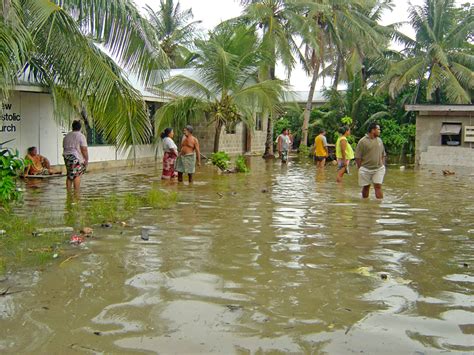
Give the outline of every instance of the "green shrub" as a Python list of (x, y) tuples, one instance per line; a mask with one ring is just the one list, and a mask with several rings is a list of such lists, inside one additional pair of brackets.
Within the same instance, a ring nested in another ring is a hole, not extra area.
[(310, 150), (308, 146), (304, 144), (302, 144), (299, 146), (298, 153), (299, 157), (304, 158), (308, 158), (310, 155)]
[(250, 170), (246, 163), (245, 157), (241, 155), (240, 154), (237, 158), (235, 163), (236, 167), (236, 171), (240, 173), (248, 173)]
[(14, 151), (10, 149), (6, 148), (0, 150), (0, 204), (6, 204), (10, 202), (18, 200), (21, 196), (21, 192), (17, 188), (16, 182), (19, 175), (24, 171), (26, 164), (24, 160), (20, 158), (18, 150)]
[(224, 171), (228, 169), (230, 162), (230, 158), (227, 153), (220, 151), (222, 152), (217, 152), (212, 154), (211, 157), (211, 161), (213, 165), (217, 166), (220, 170)]

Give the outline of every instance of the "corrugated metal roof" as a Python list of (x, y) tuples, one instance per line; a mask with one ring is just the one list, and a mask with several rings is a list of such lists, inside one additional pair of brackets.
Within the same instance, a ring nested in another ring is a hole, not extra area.
[[(202, 81), (197, 70), (192, 68), (184, 68), (180, 69), (173, 69), (168, 72), (158, 72), (154, 73), (154, 78), (149, 82), (153, 83), (146, 86), (134, 75), (127, 75), (127, 78), (132, 86), (141, 93), (142, 97), (147, 101), (160, 102), (166, 102), (170, 100), (170, 98), (160, 94), (158, 90), (154, 90), (153, 84), (157, 85), (167, 79), (178, 75), (182, 75), (198, 81)], [(19, 77), (18, 84), (14, 89), (15, 90), (22, 91), (43, 92), (48, 89), (46, 88), (36, 81), (26, 72)], [(294, 91), (288, 90), (284, 95), (285, 102), (305, 103), (308, 97), (309, 91)], [(327, 102), (321, 91), (315, 91), (313, 98), (313, 103), (323, 103)]]

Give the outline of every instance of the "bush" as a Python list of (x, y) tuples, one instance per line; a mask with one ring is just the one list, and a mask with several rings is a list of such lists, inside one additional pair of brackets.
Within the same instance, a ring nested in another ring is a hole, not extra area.
[(213, 165), (217, 166), (220, 170), (224, 171), (228, 169), (230, 162), (230, 158), (227, 153), (220, 151), (222, 152), (217, 152), (212, 154), (211, 157), (211, 161)]
[(26, 164), (24, 160), (19, 157), (19, 152), (8, 149), (2, 149), (0, 152), (0, 204), (6, 204), (10, 202), (18, 200), (21, 196), (21, 192), (17, 188), (16, 184), (18, 176), (24, 171)]
[(398, 122), (393, 119), (384, 119), (380, 121), (381, 130), (381, 138), (383, 141), (386, 148), (388, 154), (396, 155), (404, 153), (402, 151), (408, 152), (412, 152), (414, 149), (414, 145), (416, 132), (416, 128), (414, 124), (404, 124), (400, 125)]
[(236, 171), (242, 173), (248, 173), (250, 170), (246, 163), (245, 157), (241, 155), (239, 155), (236, 160), (236, 164), (235, 162), (236, 167)]
[(298, 153), (299, 157), (302, 158), (308, 158), (310, 155), (310, 150), (308, 146), (304, 144), (302, 144), (299, 146)]

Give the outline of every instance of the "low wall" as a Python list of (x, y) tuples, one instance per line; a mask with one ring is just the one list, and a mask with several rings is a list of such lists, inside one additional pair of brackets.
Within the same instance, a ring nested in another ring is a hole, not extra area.
[(437, 166), (445, 168), (456, 167), (465, 167), (474, 168), (474, 148), (439, 146), (429, 146), (426, 151), (420, 153), (419, 165), (422, 167), (427, 166)]

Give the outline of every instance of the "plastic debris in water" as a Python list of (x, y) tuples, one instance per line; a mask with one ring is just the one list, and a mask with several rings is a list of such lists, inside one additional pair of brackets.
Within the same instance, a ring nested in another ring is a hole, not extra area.
[(141, 233), (141, 239), (147, 241), (149, 240), (149, 236), (150, 232), (152, 233), (157, 231), (158, 229), (158, 227), (156, 226), (142, 226)]
[(73, 244), (78, 245), (84, 242), (85, 240), (83, 236), (77, 235), (72, 235), (70, 239), (70, 244)]

